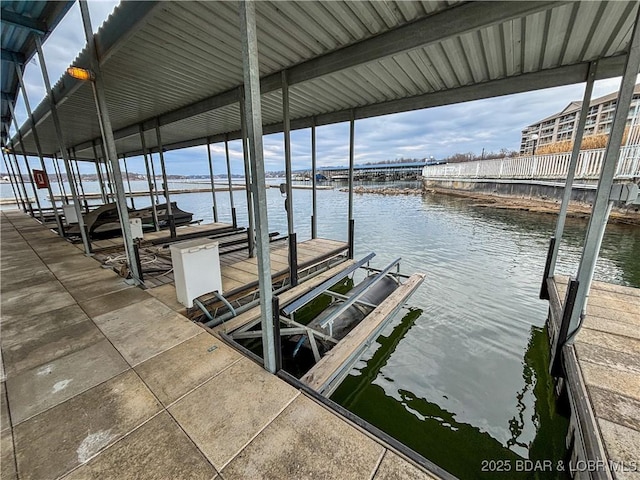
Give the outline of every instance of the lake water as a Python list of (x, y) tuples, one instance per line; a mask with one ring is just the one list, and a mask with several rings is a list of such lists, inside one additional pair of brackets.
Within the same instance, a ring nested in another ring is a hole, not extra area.
[[(394, 196), (355, 195), (356, 258), (375, 251), (374, 266), (382, 267), (399, 256), (403, 273), (424, 272), (427, 279), (408, 303), (414, 313), (395, 319), (331, 398), (460, 478), (494, 478), (496, 474), (481, 471), (482, 461), (504, 459), (562, 460), (567, 420), (558, 414), (547, 369), (549, 352), (544, 326), (548, 304), (537, 298), (549, 239), (555, 227), (555, 216), (475, 207), (469, 202), (452, 197), (428, 195)], [(640, 228), (609, 225), (596, 271), (596, 279), (640, 288)], [(336, 189), (318, 191), (318, 236), (347, 241), (347, 194)], [(587, 221), (568, 219), (558, 264), (558, 273), (575, 274)], [(300, 241), (310, 238), (311, 190), (293, 190), (296, 231)], [(171, 197), (183, 209), (194, 213), (194, 218), (212, 221), (211, 194), (199, 193)], [(269, 230), (287, 233), (284, 200), (277, 189), (268, 189)], [(230, 222), (229, 192), (217, 193), (219, 221)], [(246, 225), (246, 192), (234, 191), (239, 225)], [(136, 207), (149, 205), (148, 198), (136, 198)], [(2, 184), (2, 197), (11, 196), (10, 186)], [(146, 188), (145, 182), (134, 182), (133, 190)], [(97, 191), (96, 184), (86, 184), (86, 191)], [(514, 471), (503, 478), (519, 478)], [(522, 473), (520, 478), (533, 478), (532, 474)]]

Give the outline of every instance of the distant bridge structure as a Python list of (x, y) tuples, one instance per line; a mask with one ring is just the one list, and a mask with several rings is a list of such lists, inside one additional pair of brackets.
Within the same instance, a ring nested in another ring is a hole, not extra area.
[[(423, 161), (421, 162), (409, 162), (381, 164), (357, 165), (353, 168), (354, 180), (369, 180), (373, 181), (380, 180), (391, 180), (418, 179), (427, 163)], [(349, 176), (349, 167), (327, 167), (319, 170), (330, 180), (335, 181), (347, 181)]]

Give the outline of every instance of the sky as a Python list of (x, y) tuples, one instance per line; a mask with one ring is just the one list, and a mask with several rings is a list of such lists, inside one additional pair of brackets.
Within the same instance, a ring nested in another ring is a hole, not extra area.
[[(563, 109), (569, 102), (582, 99), (585, 84), (567, 86), (379, 117), (355, 121), (355, 163), (377, 162), (389, 159), (433, 157), (437, 159), (457, 153), (472, 152), (479, 155), (482, 151), (519, 150), (522, 128)], [(44, 54), (51, 82), (53, 86), (85, 45), (79, 7), (76, 1), (65, 17), (43, 45)], [(349, 142), (349, 123), (316, 127), (318, 166), (343, 166), (348, 164)], [(165, 153), (167, 174), (196, 175), (208, 175), (206, 145)], [(311, 169), (311, 148), (310, 129), (291, 132), (292, 166), (293, 171)], [(36, 57), (26, 67), (24, 76), (30, 104), (33, 111), (43, 100), (45, 95), (44, 83)], [(264, 136), (265, 169), (267, 171), (284, 171), (284, 147), (282, 133)], [(95, 32), (119, 2), (112, 0), (91, 0), (88, 5)], [(240, 140), (229, 143), (233, 174), (243, 174), (242, 152)], [(212, 148), (214, 174), (226, 173), (224, 144), (214, 144)], [(593, 98), (613, 92), (619, 88), (620, 78), (596, 81)], [(128, 172), (145, 173), (144, 163), (141, 158), (131, 158), (127, 160)], [(27, 117), (21, 94), (16, 105), (16, 115), (21, 126)], [(81, 162), (80, 169), (82, 173), (95, 173), (92, 163)]]

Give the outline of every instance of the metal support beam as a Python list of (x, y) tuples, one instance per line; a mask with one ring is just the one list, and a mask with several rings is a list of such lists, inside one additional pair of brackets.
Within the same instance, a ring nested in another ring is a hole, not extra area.
[(295, 230), (294, 224), (293, 207), (291, 153), (290, 128), (290, 114), (289, 93), (287, 77), (287, 72), (283, 70), (281, 75), (282, 93), (283, 123), (284, 150), (285, 170), (286, 192), (286, 207), (288, 234), (291, 235)]
[(257, 255), (257, 260), (261, 311), (263, 355), (265, 368), (272, 373), (276, 373), (276, 356), (274, 335), (270, 254), (265, 175), (263, 154), (262, 123), (256, 23), (255, 22), (255, 4), (251, 1), (240, 1), (239, 6), (245, 101), (245, 114), (250, 154), (254, 209), (256, 221)]
[(24, 65), (26, 60), (24, 54), (17, 52), (12, 51), (5, 49), (1, 49), (0, 54), (1, 61), (5, 61), (13, 63), (17, 65)]
[(66, 189), (64, 185), (64, 181), (62, 177), (60, 167), (58, 163), (58, 159), (55, 153), (52, 161), (56, 175), (61, 197), (62, 195), (62, 200), (65, 205), (69, 204), (68, 198), (66, 193)]
[(33, 207), (31, 201), (30, 201), (24, 184), (24, 180), (20, 168), (13, 141), (10, 141), (11, 149), (11, 153), (13, 154), (14, 160), (18, 174), (18, 176), (23, 193), (27, 208), (29, 212), (30, 216), (34, 217)]
[(97, 142), (93, 141), (91, 147), (94, 155), (96, 171), (97, 177), (99, 184), (101, 196), (103, 203), (105, 204), (109, 203), (109, 197), (106, 190), (105, 185), (104, 178), (102, 174), (102, 169), (97, 150), (96, 143)]
[(274, 295), (272, 298), (273, 324), (275, 347), (275, 368), (276, 372), (281, 370), (283, 365), (282, 356), (281, 335), (279, 309), (279, 297)]
[(581, 323), (585, 310), (595, 267), (612, 204), (610, 197), (621, 145), (637, 76), (640, 68), (640, 9), (636, 18), (616, 107), (599, 181), (586, 235), (577, 275), (577, 280), (579, 284), (574, 308), (571, 316), (569, 342), (574, 337)]
[(169, 188), (165, 165), (164, 159), (164, 155), (159, 124), (156, 124), (156, 135), (160, 161), (162, 175), (163, 189), (166, 202), (166, 209), (171, 238), (176, 238), (176, 233), (175, 220), (173, 214), (171, 205)]
[(155, 198), (155, 203), (159, 205), (159, 196), (157, 183), (157, 179), (155, 171), (155, 166), (152, 153), (149, 150), (149, 161), (151, 168), (151, 172), (154, 186)]
[(317, 238), (317, 181), (316, 177), (317, 173), (316, 168), (317, 168), (316, 145), (316, 136), (315, 117), (312, 117), (311, 134), (311, 144), (312, 166), (312, 207), (311, 230), (311, 235), (312, 239)]
[(51, 110), (51, 114), (58, 143), (65, 167), (67, 178), (69, 183), (81, 238), (84, 246), (85, 254), (91, 255), (91, 248), (84, 222), (76, 188), (72, 180), (70, 163), (68, 151), (65, 142), (59, 118), (57, 112), (57, 107), (54, 100), (45, 60), (40, 40), (36, 37), (36, 45), (43, 78)]
[(104, 176), (106, 179), (106, 186), (108, 191), (106, 191), (106, 197), (109, 202), (113, 202), (116, 197), (114, 193), (113, 175), (109, 168), (109, 164), (107, 160), (107, 154), (102, 137), (99, 141), (100, 148), (102, 155), (98, 158), (96, 143), (93, 144), (94, 154), (96, 159), (101, 158), (100, 166), (101, 170), (104, 166)]
[(16, 205), (17, 208), (20, 209), (20, 203), (18, 199), (18, 195), (16, 193), (16, 189), (14, 186), (14, 181), (10, 171), (9, 170), (8, 164), (5, 152), (3, 149), (2, 154), (3, 160), (5, 164), (5, 168), (7, 168), (7, 171), (9, 178)]
[(156, 206), (157, 202), (157, 193), (154, 200), (155, 177), (155, 173), (152, 175), (150, 171), (148, 159), (147, 154), (146, 141), (144, 133), (141, 125), (139, 130), (144, 160), (147, 179), (148, 184), (153, 218), (154, 227), (156, 231), (160, 230)]
[(101, 199), (104, 204), (108, 203), (104, 187), (103, 182), (102, 174), (99, 161), (96, 158), (95, 164), (97, 180), (99, 184)]
[[(64, 236), (64, 230), (54, 197), (50, 182), (48, 178), (47, 170), (45, 164), (37, 128), (35, 126), (34, 117), (30, 105), (23, 76), (21, 67), (16, 64), (15, 67), (19, 85), (22, 92), (24, 104), (28, 116), (34, 124), (32, 131), (36, 149), (40, 162), (40, 167), (47, 177), (47, 188), (53, 209), (54, 216), (57, 227), (58, 235), (62, 237)], [(39, 52), (41, 52), (41, 47), (40, 38), (36, 36), (35, 41)], [(12, 107), (11, 112), (15, 122), (16, 130), (17, 132), (19, 130), (14, 111)], [(36, 199), (38, 202), (38, 207), (41, 208), (38, 200), (38, 196), (36, 194)], [(44, 217), (41, 213), (41, 219)]]
[(228, 140), (225, 136), (224, 146), (225, 145), (226, 164), (228, 185), (230, 199), (230, 203), (232, 224), (235, 229), (237, 226), (237, 222), (236, 209), (235, 209), (233, 193), (232, 178), (230, 162), (230, 154), (228, 144)]
[(207, 154), (209, 167), (211, 188), (212, 198), (212, 204), (213, 222), (216, 223), (218, 222), (218, 217), (216, 200), (216, 196), (214, 174), (213, 163), (212, 161), (211, 146), (210, 142), (207, 142)]
[(293, 209), (293, 197), (291, 155), (290, 122), (290, 110), (289, 93), (286, 70), (281, 73), (282, 91), (283, 125), (285, 172), (285, 189), (286, 195), (285, 206), (287, 218), (287, 223), (289, 243), (288, 248), (289, 277), (291, 286), (296, 286), (298, 282), (297, 241), (295, 231)]
[(247, 207), (248, 227), (247, 231), (248, 245), (248, 258), (255, 257), (255, 221), (253, 203), (253, 195), (251, 166), (249, 156), (249, 150), (247, 140), (247, 130), (245, 113), (244, 94), (244, 90), (242, 87), (239, 91), (239, 100), (241, 124), (241, 131), (243, 155), (245, 178), (245, 183), (247, 202)]
[(91, 82), (105, 148), (107, 152), (107, 156), (113, 172), (113, 180), (116, 191), (116, 203), (119, 215), (126, 254), (129, 268), (134, 282), (141, 283), (141, 277), (134, 254), (134, 244), (132, 236), (121, 173), (117, 156), (117, 152), (108, 110), (101, 70), (97, 53), (88, 7), (86, 0), (81, 0), (79, 4), (93, 72), (95, 76), (95, 80)]
[[(571, 199), (573, 183), (581, 146), (595, 80), (597, 65), (594, 61), (590, 68), (588, 78), (585, 87), (581, 109), (579, 115), (577, 129), (565, 183), (562, 201), (557, 221), (554, 237), (555, 239), (549, 263), (549, 270), (546, 277), (551, 279), (554, 275), (557, 258), (565, 224), (568, 207)], [(544, 277), (542, 285), (546, 288), (547, 283)]]
[(82, 197), (82, 201), (84, 205), (85, 211), (87, 214), (89, 211), (88, 203), (81, 175), (79, 168), (78, 160), (74, 149), (72, 147), (71, 152), (71, 158), (73, 159), (72, 166), (73, 167), (74, 163), (75, 165), (76, 172), (75, 172), (78, 184)]
[(126, 178), (130, 196), (131, 206), (132, 209), (135, 209), (134, 198), (131, 186), (128, 169), (127, 166), (126, 157), (124, 154), (122, 157), (124, 168)]
[(349, 149), (349, 162), (348, 185), (348, 234), (349, 256), (350, 260), (354, 258), (354, 225), (353, 200), (354, 163), (354, 153), (355, 131), (355, 120), (353, 111), (351, 111), (350, 126)]
[[(32, 175), (31, 170), (26, 152), (25, 153), (24, 146), (22, 136), (18, 129), (18, 125), (13, 103), (8, 102), (8, 106), (16, 129), (20, 143), (23, 157), (28, 176), (34, 196), (35, 201), (37, 206), (41, 222), (44, 224), (44, 218), (39, 198), (34, 180)], [(14, 156), (15, 154), (15, 148), (12, 144), (12, 150), (14, 150)], [(16, 164), (18, 164), (18, 160), (15, 156)]]
[(43, 35), (47, 33), (47, 27), (45, 22), (39, 21), (36, 19), (30, 18), (7, 9), (8, 8), (2, 8), (0, 17), (3, 24), (15, 26), (29, 31), (38, 35)]

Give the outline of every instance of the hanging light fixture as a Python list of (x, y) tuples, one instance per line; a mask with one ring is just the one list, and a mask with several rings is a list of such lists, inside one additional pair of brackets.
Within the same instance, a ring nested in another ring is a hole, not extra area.
[(66, 72), (72, 77), (84, 81), (91, 81), (95, 79), (94, 73), (90, 70), (78, 67), (71, 67), (67, 68)]

